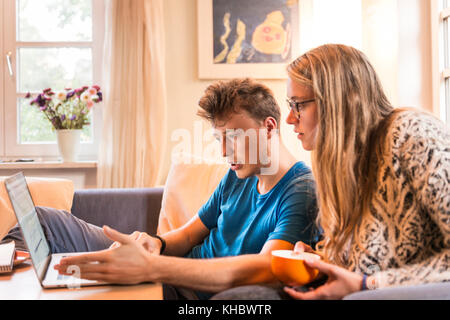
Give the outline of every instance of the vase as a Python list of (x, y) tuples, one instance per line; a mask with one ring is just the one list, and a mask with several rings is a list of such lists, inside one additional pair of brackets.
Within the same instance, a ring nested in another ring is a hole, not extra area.
[(66, 129), (62, 130), (57, 130), (57, 140), (58, 144), (59, 152), (62, 158), (63, 162), (74, 162), (78, 160), (78, 156), (80, 149), (80, 139), (82, 130), (77, 130)]

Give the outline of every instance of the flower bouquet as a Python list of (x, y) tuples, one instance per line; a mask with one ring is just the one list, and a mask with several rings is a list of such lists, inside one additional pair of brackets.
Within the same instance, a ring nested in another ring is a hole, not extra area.
[[(88, 115), (94, 104), (102, 101), (102, 93), (99, 86), (93, 86), (91, 87), (85, 86), (76, 90), (68, 89), (55, 94), (51, 88), (46, 89), (30, 102), (31, 105), (38, 107), (52, 124), (54, 129), (59, 130), (68, 129), (72, 130), (77, 129), (82, 129), (86, 125), (90, 125)], [(29, 92), (26, 96), (27, 99), (33, 98)]]
[[(45, 115), (52, 124), (53, 128), (57, 133), (57, 140), (60, 153), (64, 162), (73, 162), (77, 161), (80, 145), (80, 138), (81, 132), (84, 126), (89, 125), (89, 114), (95, 103), (102, 102), (102, 93), (99, 86), (95, 86), (89, 87), (85, 86), (76, 90), (68, 89), (55, 94), (51, 88), (46, 89), (31, 101), (30, 104), (39, 108)], [(29, 92), (26, 96), (27, 100), (33, 98)]]

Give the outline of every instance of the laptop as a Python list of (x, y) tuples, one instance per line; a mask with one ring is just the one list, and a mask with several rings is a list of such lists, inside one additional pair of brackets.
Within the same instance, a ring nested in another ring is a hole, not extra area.
[[(96, 281), (81, 279), (76, 276), (61, 275), (53, 267), (59, 263), (62, 258), (82, 254), (84, 253), (71, 253), (51, 254), (50, 248), (41, 225), (38, 218), (36, 210), (23, 173), (22, 172), (8, 178), (4, 181), (8, 194), (16, 216), (26, 245), (28, 249), (35, 272), (43, 288), (77, 288), (83, 286), (107, 285), (107, 283)], [(70, 266), (68, 272), (74, 275), (79, 275), (79, 269), (75, 266)]]

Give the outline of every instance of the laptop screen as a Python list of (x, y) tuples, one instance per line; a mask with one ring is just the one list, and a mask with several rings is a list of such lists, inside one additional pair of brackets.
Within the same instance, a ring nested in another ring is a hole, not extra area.
[(39, 279), (42, 279), (45, 271), (47, 258), (50, 254), (50, 249), (37, 215), (36, 210), (23, 174), (19, 173), (5, 180), (5, 185), (7, 190), (25, 241), (29, 249), (33, 264), (35, 266)]

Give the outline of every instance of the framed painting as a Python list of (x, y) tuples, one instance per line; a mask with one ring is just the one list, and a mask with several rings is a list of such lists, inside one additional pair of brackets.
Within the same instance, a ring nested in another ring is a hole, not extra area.
[(198, 37), (199, 79), (226, 79), (244, 77), (249, 77), (259, 79), (287, 79), (285, 66), (299, 54), (299, 7), (298, 0), (197, 0), (198, 10)]

